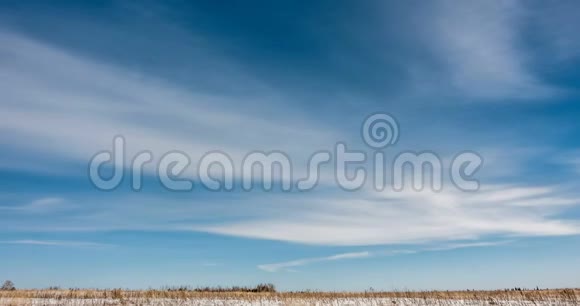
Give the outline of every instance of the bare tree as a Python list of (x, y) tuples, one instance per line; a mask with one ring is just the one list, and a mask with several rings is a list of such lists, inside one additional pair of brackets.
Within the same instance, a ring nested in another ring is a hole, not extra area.
[(0, 289), (1, 290), (7, 291), (11, 291), (16, 289), (13, 282), (9, 280), (6, 280), (3, 284), (1, 288)]

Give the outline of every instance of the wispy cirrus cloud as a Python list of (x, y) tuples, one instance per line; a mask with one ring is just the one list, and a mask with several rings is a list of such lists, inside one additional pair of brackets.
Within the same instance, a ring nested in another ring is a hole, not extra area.
[(378, 251), (368, 251), (344, 253), (324, 257), (308, 258), (300, 259), (277, 263), (258, 265), (258, 268), (264, 271), (270, 272), (287, 271), (292, 271), (291, 268), (308, 265), (316, 263), (334, 261), (354, 259), (361, 259), (379, 257), (392, 256), (410, 254), (414, 254), (422, 252), (427, 252), (451, 250), (463, 248), (486, 247), (504, 245), (510, 243), (511, 241), (506, 240), (504, 241), (466, 243), (444, 244), (438, 246), (421, 248), (417, 249), (394, 250)]
[(565, 217), (567, 212), (580, 206), (580, 196), (575, 192), (554, 186), (536, 185), (532, 186), (499, 184), (492, 186), (484, 186), (477, 192), (469, 193), (447, 189), (440, 192), (425, 190), (421, 192), (410, 191), (402, 192), (387, 191), (380, 193), (374, 191), (349, 193), (319, 192), (299, 194), (277, 193), (246, 193), (236, 196), (235, 201), (213, 201), (211, 205), (199, 205), (195, 200), (172, 199), (136, 194), (129, 197), (112, 197), (104, 201), (77, 199), (78, 205), (67, 214), (60, 214), (48, 219), (38, 219), (36, 214), (22, 215), (20, 219), (6, 219), (0, 226), (3, 230), (20, 231), (71, 231), (76, 232), (121, 230), (150, 231), (191, 231), (254, 239), (273, 240), (315, 245), (355, 246), (405, 244), (485, 239), (491, 235), (498, 238), (572, 235), (580, 233), (580, 224), (577, 220)]
[(452, 88), (448, 88), (451, 95), (463, 95), (470, 98), (501, 101), (519, 99), (536, 100), (548, 98), (563, 91), (547, 83), (534, 73), (533, 64), (533, 55), (523, 44), (523, 33), (527, 15), (525, 1), (497, 1), (491, 2), (469, 1), (437, 1), (429, 4), (432, 26), (425, 31), (429, 33), (427, 41), (444, 68), (439, 73), (444, 79), (449, 80)]
[(370, 252), (366, 251), (362, 252), (342, 253), (325, 257), (309, 258), (301, 259), (290, 261), (278, 263), (268, 264), (259, 265), (258, 268), (265, 271), (270, 272), (275, 272), (280, 270), (294, 267), (301, 266), (318, 262), (331, 261), (343, 260), (347, 259), (366, 258), (371, 256)]
[(114, 245), (85, 241), (75, 241), (53, 240), (6, 240), (4, 241), (0, 241), (0, 244), (28, 245), (35, 246), (44, 246), (65, 247), (110, 247)]
[[(52, 171), (50, 165), (60, 172), (61, 164), (87, 163), (94, 154), (111, 148), (113, 137), (123, 135), (127, 142), (126, 155), (131, 157), (143, 150), (151, 151), (156, 162), (167, 152), (178, 149), (192, 158), (192, 169), (196, 166), (195, 162), (207, 152), (218, 149), (225, 151), (233, 158), (241, 160), (249, 151), (261, 148), (282, 150), (297, 157), (308, 157), (307, 148), (318, 149), (322, 143), (330, 143), (334, 132), (328, 128), (321, 128), (320, 123), (299, 114), (289, 117), (289, 113), (297, 112), (288, 106), (289, 97), (281, 95), (264, 84), (260, 85), (249, 74), (224, 72), (224, 77), (231, 78), (229, 84), (247, 84), (245, 96), (205, 90), (174, 84), (152, 76), (141, 75), (118, 66), (106, 64), (15, 33), (0, 31), (0, 52), (4, 55), (0, 60), (0, 99), (0, 130), (5, 131), (0, 138), (10, 151), (19, 153), (8, 156), (13, 162), (0, 165), (7, 168), (19, 166), (30, 172), (30, 165), (41, 164), (37, 171)], [(147, 164), (144, 170), (155, 174), (155, 168)], [(31, 153), (42, 152), (42, 157)]]
[[(18, 160), (28, 152), (42, 152), (42, 172), (60, 168), (54, 162), (86, 162), (95, 152), (110, 148), (113, 136), (120, 134), (127, 136), (129, 156), (142, 149), (152, 150), (156, 158), (168, 150), (179, 149), (194, 157), (217, 148), (241, 158), (250, 149), (278, 149), (295, 156), (310, 153), (322, 144), (339, 140), (333, 128), (319, 124), (296, 112), (287, 98), (242, 70), (221, 74), (229, 83), (248, 88), (247, 95), (236, 96), (217, 92), (207, 92), (140, 74), (68, 51), (16, 33), (0, 32), (0, 51), (7, 56), (0, 58), (0, 130), (6, 131), (0, 138), (15, 154), (6, 167), (38, 164), (37, 156), (29, 160)], [(369, 245), (477, 238), (490, 234), (531, 236), (538, 235), (565, 235), (579, 233), (577, 221), (559, 218), (557, 214), (578, 203), (577, 195), (560, 193), (551, 187), (525, 187), (498, 185), (474, 195), (465, 195), (447, 191), (438, 194), (420, 193), (364, 194), (345, 198), (337, 193), (289, 198), (285, 195), (275, 195), (266, 199), (250, 196), (237, 208), (245, 213), (235, 221), (223, 220), (213, 223), (175, 222), (194, 209), (180, 207), (190, 202), (175, 203), (173, 208), (145, 207), (143, 199), (136, 197), (134, 204), (124, 201), (121, 208), (110, 205), (99, 205), (98, 209), (71, 217), (28, 224), (12, 220), (5, 222), (9, 226), (55, 228), (62, 230), (153, 229), (164, 230), (193, 230), (233, 236), (314, 244), (347, 245)], [(438, 2), (430, 21), (433, 26), (430, 46), (445, 65), (441, 79), (452, 79), (453, 90), (468, 96), (490, 98), (530, 96), (537, 97), (552, 91), (526, 64), (526, 51), (519, 47), (520, 4)], [(230, 208), (222, 210), (211, 215), (217, 219), (228, 215)], [(260, 202), (269, 209), (257, 208), (248, 202)], [(36, 203), (29, 208), (41, 208), (43, 203)], [(433, 118), (421, 117), (423, 122), (431, 122)], [(140, 212), (128, 221), (127, 215)], [(277, 205), (283, 198), (287, 206)], [(423, 143), (410, 138), (409, 142)], [(452, 125), (454, 133), (459, 127)]]
[(300, 205), (296, 204), (290, 209), (280, 207), (272, 211), (272, 215), (262, 215), (249, 221), (233, 222), (195, 227), (191, 229), (219, 234), (243, 237), (325, 245), (373, 245), (407, 243), (422, 243), (428, 241), (449, 241), (467, 239), (480, 239), (486, 235), (515, 236), (550, 236), (580, 234), (580, 222), (559, 217), (561, 213), (580, 204), (580, 195), (567, 193), (555, 187), (545, 186), (523, 186), (497, 185), (483, 188), (475, 193), (447, 190), (436, 192), (425, 190), (421, 192), (385, 192), (380, 195), (372, 192), (363, 197), (347, 199), (330, 197), (325, 199), (319, 198)]
[(19, 205), (4, 206), (0, 206), (0, 211), (11, 211), (27, 213), (44, 213), (60, 209), (66, 207), (65, 199), (58, 197), (45, 197), (37, 199), (25, 204)]

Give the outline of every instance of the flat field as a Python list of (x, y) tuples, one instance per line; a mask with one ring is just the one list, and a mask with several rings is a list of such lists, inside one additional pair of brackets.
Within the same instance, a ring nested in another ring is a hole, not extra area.
[(114, 289), (112, 290), (26, 290), (4, 291), (0, 292), (0, 305), (75, 305), (79, 306), (130, 305), (180, 305), (184, 306), (223, 305), (328, 305), (451, 305), (534, 305), (538, 306), (547, 305), (580, 305), (580, 289), (529, 290), (463, 291), (388, 292), (366, 292), (362, 293), (348, 292), (274, 292), (263, 293), (241, 292), (206, 292), (184, 291), (148, 290), (139, 291)]

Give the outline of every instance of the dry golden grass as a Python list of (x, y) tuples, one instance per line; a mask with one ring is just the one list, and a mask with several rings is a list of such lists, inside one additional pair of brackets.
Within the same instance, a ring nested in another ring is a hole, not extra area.
[(221, 292), (186, 290), (134, 290), (112, 289), (108, 290), (84, 289), (68, 289), (56, 290), (44, 289), (42, 290), (26, 290), (0, 291), (0, 299), (55, 299), (59, 300), (78, 299), (123, 299), (127, 300), (136, 299), (228, 299), (245, 300), (268, 299), (278, 300), (297, 299), (316, 299), (320, 300), (329, 299), (347, 299), (351, 298), (358, 299), (400, 298), (411, 299), (460, 300), (486, 300), (541, 301), (558, 300), (580, 302), (580, 289), (521, 290), (464, 291), (404, 291), (382, 292), (369, 291), (365, 292), (257, 292), (225, 291)]

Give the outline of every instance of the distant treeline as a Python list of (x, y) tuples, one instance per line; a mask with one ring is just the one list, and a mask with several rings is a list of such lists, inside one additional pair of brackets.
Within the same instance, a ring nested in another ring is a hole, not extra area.
[(267, 284), (258, 284), (257, 286), (253, 287), (240, 286), (224, 287), (219, 286), (215, 287), (209, 287), (211, 286), (203, 287), (194, 287), (196, 288), (186, 286), (172, 287), (167, 287), (163, 290), (172, 291), (183, 291), (206, 292), (253, 292), (258, 293), (265, 292), (269, 292), (273, 293), (276, 292), (275, 286), (269, 283)]

